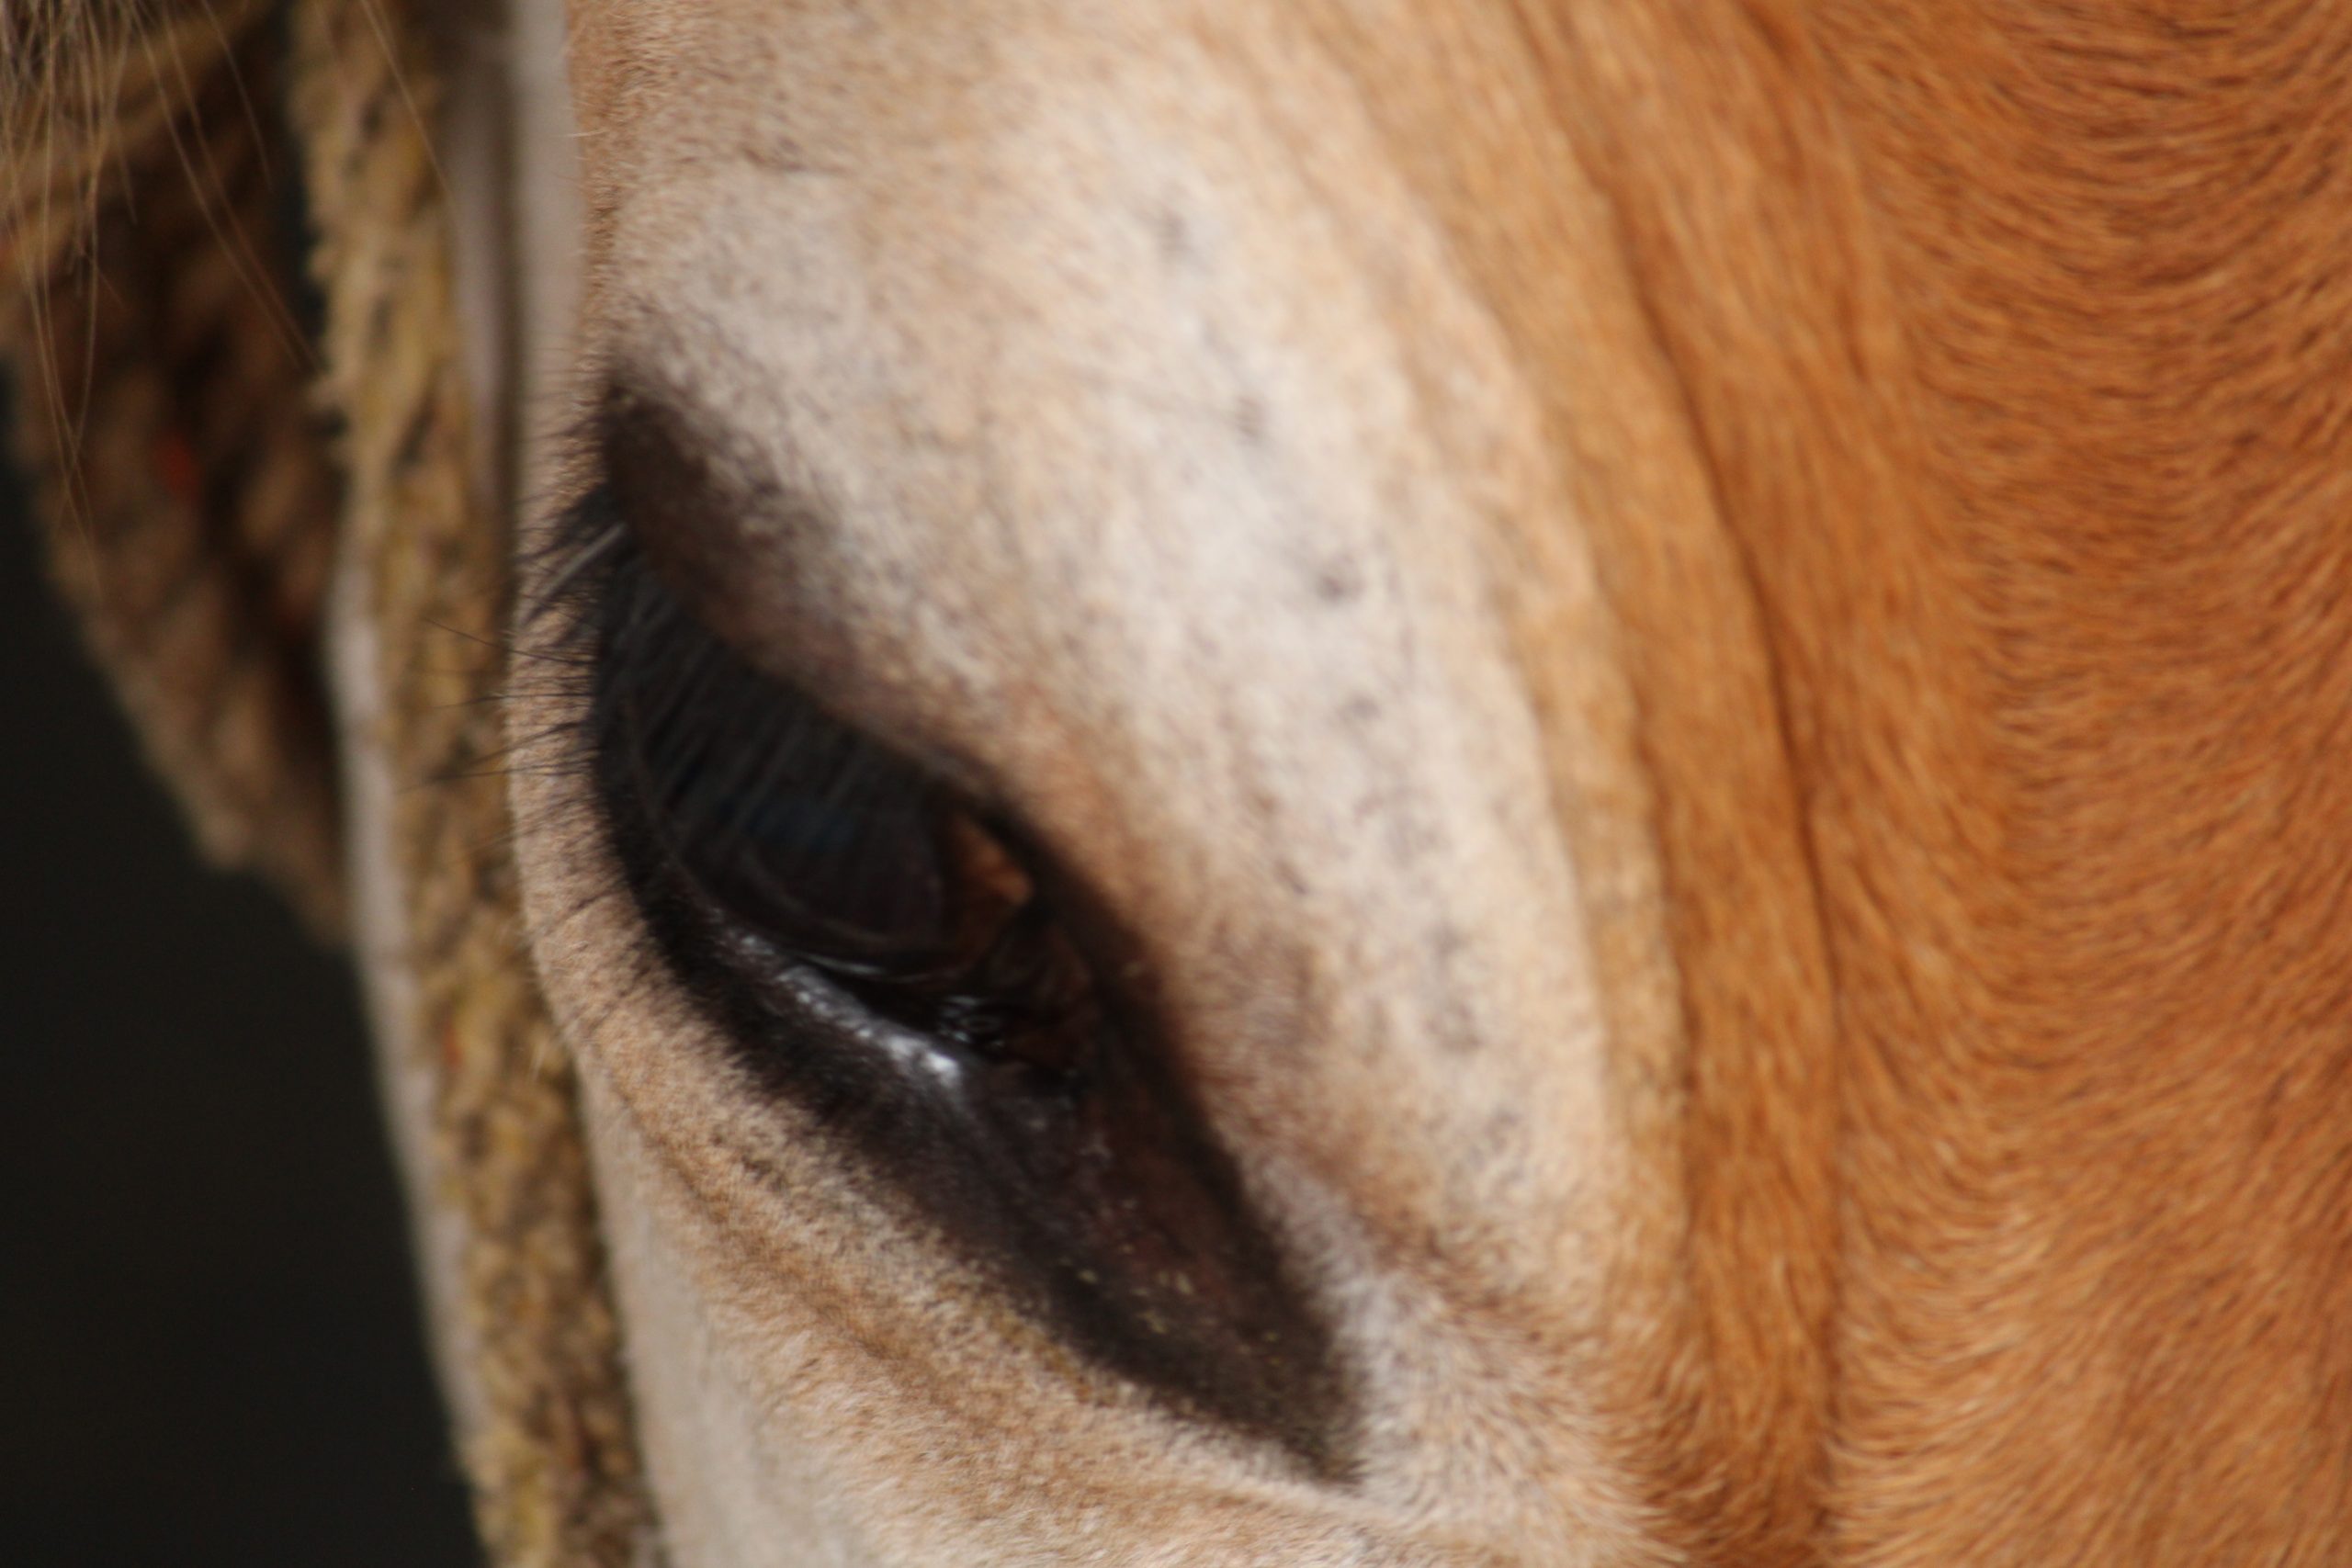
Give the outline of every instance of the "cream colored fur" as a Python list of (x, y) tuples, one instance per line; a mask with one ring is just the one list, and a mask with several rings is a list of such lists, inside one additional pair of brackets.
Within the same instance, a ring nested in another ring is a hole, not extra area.
[[(2346, 1525), (2336, 1352), (2312, 1306), (2341, 1298), (2342, 1126), (2287, 1087), (2331, 1081), (2346, 1009), (2317, 975), (2343, 862), (2265, 824), (2339, 822), (2339, 625), (2343, 290), (2328, 271), (2343, 182), (2300, 126), (2344, 107), (2345, 24), (2308, 6), (2255, 6), (2189, 22), (2143, 6), (1660, 5), (1032, 0), (582, 0), (573, 9), (587, 264), (574, 399), (618, 374), (686, 411), (740, 506), (668, 549), (715, 629), (879, 734), (988, 777), (1145, 939), (1211, 1122), (1330, 1324), (1363, 1416), (1358, 1475), (1314, 1483), (1066, 1358), (925, 1235), (891, 1221), (820, 1138), (720, 1070), (593, 846), (576, 779), (526, 771), (514, 794), (540, 972), (581, 1060), (652, 1474), (673, 1548), (685, 1563), (2329, 1562)], [(570, 459), (540, 468), (555, 502), (595, 478)]]
[[(502, 1564), (2341, 1564), (2352, 1547), (2352, 10), (2284, 0), (517, 0), (514, 16), (363, 0), (185, 6), (33, 0), (0, 11), (1, 351), (29, 387), (23, 435), (70, 599), (212, 852), (272, 873), (326, 925), (352, 911), (484, 1539)], [(525, 616), (503, 705), (489, 703), (512, 575), (548, 589), (530, 532), (600, 478), (577, 428), (615, 380), (673, 408), (730, 505), (636, 519), (695, 613), (750, 660), (1008, 807), (1138, 942), (1169, 1057), (1336, 1350), (1348, 1421), (1330, 1463), (1192, 1415), (1080, 1354), (785, 1098), (747, 1082), (625, 897), (587, 782), (575, 670), (536, 661), (551, 625)], [(300, 162), (327, 310), (317, 375), (270, 291), (292, 266), (268, 171)]]
[[(1039, 1340), (932, 1240), (879, 1212), (796, 1119), (695, 1063), (700, 1021), (655, 967), (609, 867), (557, 825), (580, 821), (580, 779), (526, 768), (515, 798), (541, 971), (582, 1060), (650, 1462), (673, 1549), (685, 1563), (1632, 1562), (1649, 1555), (1594, 1399), (1606, 1234), (1623, 1170), (1574, 858), (1555, 818), (1542, 737), (1496, 617), (1498, 521), (1574, 540), (1575, 523), (1512, 358), (1410, 193), (1389, 175), (1347, 82), (1298, 30), (1270, 14), (1212, 46), (1153, 8), (901, 7), (862, 19), (829, 7), (696, 6), (623, 125), (594, 73), (633, 23), (590, 12), (581, 45), (595, 231), (581, 396), (618, 364), (693, 408), (740, 457), (746, 491), (776, 478), (827, 498), (834, 517), (813, 533), (749, 509), (701, 547), (741, 564), (741, 598), (702, 607), (780, 673), (852, 672), (826, 693), (872, 728), (976, 761), (1102, 886), (1172, 983), (1189, 1069), (1213, 1087), (1209, 1114), (1334, 1322), (1363, 1404), (1363, 1477), (1344, 1489), (1307, 1483), (1280, 1456), (1194, 1429)], [(1572, 549), (1558, 596), (1590, 619), (1591, 578)], [(528, 704), (518, 730), (562, 717)]]

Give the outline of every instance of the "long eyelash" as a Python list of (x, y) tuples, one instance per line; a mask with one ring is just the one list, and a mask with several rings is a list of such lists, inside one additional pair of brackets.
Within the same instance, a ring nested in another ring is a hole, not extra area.
[(582, 671), (588, 702), (574, 752), (593, 761), (661, 754), (684, 781), (606, 776), (643, 799), (640, 827), (660, 836), (659, 850), (673, 863), (684, 863), (690, 847), (703, 857), (725, 859), (746, 848), (744, 803), (770, 796), (788, 779), (831, 807), (880, 795), (919, 811), (937, 804), (934, 797), (843, 729), (749, 671), (696, 622), (667, 587), (601, 491), (571, 509), (556, 526), (534, 615), (552, 615), (553, 637), (538, 646), (540, 655)]
[(560, 602), (570, 586), (608, 555), (630, 543), (630, 537), (625, 525), (614, 520), (582, 543), (568, 547), (566, 558), (541, 592), (545, 600)]
[[(494, 699), (508, 715), (509, 734), (497, 767), (502, 771), (581, 778), (591, 773), (599, 750), (594, 683), (598, 661), (598, 612), (609, 576), (638, 553), (634, 540), (604, 497), (594, 493), (581, 502), (551, 511), (518, 550), (516, 579), (521, 589), (513, 610), (506, 648), (508, 673)], [(573, 863), (598, 868), (594, 879), (568, 908), (539, 919), (526, 936), (533, 945), (562, 940), (571, 928), (614, 899), (628, 898), (627, 881), (607, 854), (610, 831), (589, 790), (571, 793), (569, 807), (514, 820), (510, 832), (557, 844)], [(602, 1005), (606, 1014), (632, 1006), (640, 988), (659, 984), (662, 964), (657, 953), (634, 953), (630, 973)], [(560, 716), (522, 732), (514, 728), (524, 711), (542, 711), (554, 703)], [(604, 1027), (605, 1016), (583, 1021), (591, 1030)], [(573, 436), (571, 446), (586, 446), (585, 434)]]

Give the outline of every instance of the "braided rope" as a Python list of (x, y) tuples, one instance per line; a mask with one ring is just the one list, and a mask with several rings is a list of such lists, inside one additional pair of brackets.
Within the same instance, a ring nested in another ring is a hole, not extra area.
[[(509, 522), (481, 504), (450, 280), (447, 217), (426, 134), (432, 65), (401, 0), (292, 0), (291, 61), (266, 0), (99, 6), (87, 0), (18, 0), (0, 11), (0, 255), (21, 287), (0, 292), (0, 347), (21, 389), (18, 431), (64, 592), (209, 855), (266, 873), (326, 927), (341, 902), (334, 737), (320, 666), (326, 586), (337, 543), (361, 553), (381, 651), (381, 748), (399, 784), (392, 825), (417, 996), (409, 1048), (434, 1082), (433, 1202), (462, 1218), (467, 1329), (483, 1414), (465, 1456), (492, 1558), (514, 1568), (616, 1568), (645, 1559), (650, 1535), (571, 1078), (525, 956), (498, 758), (497, 659), (508, 593)], [(278, 187), (299, 155), (319, 236), (311, 265), (326, 304), (322, 378), (281, 303), (289, 268)], [(290, 152), (265, 112), (284, 71), (299, 147)]]
[(282, 177), (288, 156), (245, 106), (274, 80), (254, 5), (225, 6), (215, 27), (187, 17), (87, 59), (18, 45), (6, 107), (6, 157), (0, 160), (0, 254), (19, 287), (0, 291), (0, 332), (17, 385), (17, 443), (50, 537), (53, 575), (133, 719), (152, 763), (175, 785), (203, 851), (217, 863), (263, 872), (323, 931), (339, 923), (341, 897), (334, 739), (318, 660), (322, 609), (334, 544), (334, 488), (318, 419), (306, 403), (310, 355), (284, 306), (271, 262), (283, 258), (273, 164)]
[(494, 694), (503, 672), (494, 658), (452, 672), (464, 650), (494, 649), (504, 631), (511, 540), (505, 519), (486, 516), (469, 479), (476, 470), (451, 287), (443, 193), (424, 131), (431, 64), (395, 6), (301, 0), (295, 10), (296, 109), (322, 240), (313, 265), (327, 296), (327, 400), (344, 415), (348, 528), (367, 558), (387, 682), (385, 744), (401, 784), (395, 824), (419, 990), (420, 1045), (435, 1053), (440, 1200), (466, 1217), (465, 1284), (488, 1415), (469, 1452), (483, 1532), (498, 1561), (514, 1565), (628, 1563), (644, 1532), (637, 1466), (569, 1066), (557, 1044), (524, 951), (503, 783), (493, 775), (503, 742)]

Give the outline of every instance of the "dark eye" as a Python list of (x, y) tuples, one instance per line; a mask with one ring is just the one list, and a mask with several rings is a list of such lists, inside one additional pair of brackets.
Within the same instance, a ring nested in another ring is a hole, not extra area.
[(605, 582), (594, 720), (605, 797), (638, 839), (637, 849), (700, 921), (729, 932), (735, 949), (757, 948), (837, 987), (880, 1018), (921, 1032), (948, 1060), (1069, 1070), (1100, 1032), (1089, 970), (1021, 862), (991, 828), (930, 778), (828, 716), (808, 698), (756, 675), (689, 619), (661, 581), (634, 552), (614, 563)]
[(604, 547), (568, 589), (593, 676), (589, 720), (594, 777), (628, 886), (671, 969), (717, 1022), (755, 1082), (802, 1105), (888, 1178), (919, 1214), (1071, 1344), (1183, 1407), (1276, 1439), (1323, 1473), (1339, 1465), (1340, 1398), (1326, 1337), (1306, 1311), (1170, 1062), (1144, 995), (1102, 978), (1128, 973), (1127, 944), (1019, 828), (830, 715), (817, 700), (755, 671), (696, 623), (634, 545), (607, 492), (586, 502), (568, 527)]

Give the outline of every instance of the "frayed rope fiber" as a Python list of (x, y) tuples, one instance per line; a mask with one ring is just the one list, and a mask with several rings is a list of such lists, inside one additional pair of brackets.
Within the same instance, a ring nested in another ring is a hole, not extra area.
[[(338, 552), (356, 552), (381, 655), (380, 750), (399, 784), (391, 809), (416, 999), (400, 1040), (435, 1086), (432, 1204), (462, 1222), (467, 1369), (481, 1411), (463, 1445), (482, 1535), (495, 1562), (514, 1568), (619, 1568), (649, 1560), (650, 1535), (571, 1077), (524, 952), (503, 791), (485, 764), (501, 750), (496, 659), (508, 597), (512, 520), (485, 505), (474, 477), (481, 456), (459, 368), (444, 195), (429, 143), (434, 63), (403, 0), (216, 0), (210, 5), (21, 0), (0, 17), (0, 347), (17, 387), (18, 436), (63, 592), (209, 855), (267, 874), (324, 931), (339, 930), (344, 898), (334, 725), (321, 669), (325, 603)], [(310, 263), (325, 307), (322, 346), (312, 348), (285, 306), (295, 266), (278, 183), (300, 170), (316, 232)]]

